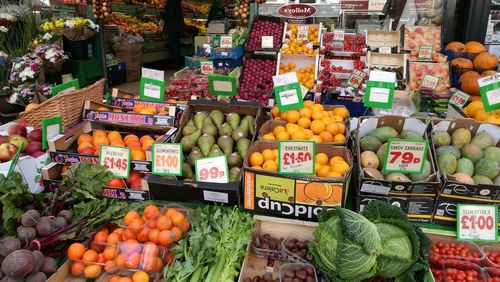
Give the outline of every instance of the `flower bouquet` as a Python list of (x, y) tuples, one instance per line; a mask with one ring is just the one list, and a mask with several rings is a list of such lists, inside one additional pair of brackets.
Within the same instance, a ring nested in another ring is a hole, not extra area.
[(37, 88), (36, 84), (30, 84), (26, 83), (28, 84), (22, 84), (13, 89), (11, 95), (8, 99), (9, 103), (13, 104), (26, 105), (30, 103), (35, 99), (36, 93), (36, 88)]
[(42, 69), (43, 63), (41, 59), (37, 57), (34, 58), (29, 56), (23, 56), (18, 60), (13, 62), (10, 77), (10, 83), (14, 85), (18, 85), (23, 84), (27, 82), (33, 82), (39, 78)]
[[(66, 19), (62, 21), (61, 31), (62, 35), (66, 38), (71, 53), (72, 59), (84, 60), (88, 58), (88, 40), (99, 30), (99, 26), (90, 20), (81, 18), (73, 18), (71, 19)], [(60, 21), (56, 21), (55, 26), (61, 25)]]
[(58, 84), (62, 83), (62, 76), (61, 71), (63, 62), (66, 57), (63, 50), (59, 46), (55, 45), (38, 45), (32, 53), (37, 56), (43, 60), (43, 64), (45, 75), (45, 81), (48, 83)]

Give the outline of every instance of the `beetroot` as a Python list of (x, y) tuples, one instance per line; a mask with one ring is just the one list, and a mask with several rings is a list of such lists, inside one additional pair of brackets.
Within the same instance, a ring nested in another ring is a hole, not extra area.
[(21, 216), (20, 223), (24, 226), (30, 227), (34, 226), (39, 222), (40, 218), (40, 213), (36, 210), (32, 209), (27, 211), (23, 214)]
[(33, 272), (37, 272), (41, 270), (44, 264), (45, 258), (44, 254), (41, 252), (37, 250), (35, 251), (33, 251), (32, 254), (35, 260), (35, 264), (34, 267)]
[(37, 232), (36, 234), (36, 229), (33, 227), (29, 227), (21, 226), (17, 228), (17, 235), (19, 239), (25, 243), (27, 243), (35, 239)]
[(54, 230), (54, 224), (52, 221), (54, 220), (52, 220), (47, 217), (43, 217), (39, 220), (41, 221), (36, 225), (36, 230), (38, 235), (42, 237), (50, 235)]
[(11, 253), (21, 248), (20, 240), (12, 236), (7, 236), (9, 237), (5, 237), (0, 240), (0, 255), (5, 257)]
[(65, 218), (68, 223), (71, 221), (72, 215), (72, 211), (68, 210), (61, 210), (57, 215), (57, 217), (61, 217)]
[(43, 282), (47, 280), (47, 275), (42, 272), (36, 272), (32, 274), (31, 274), (27, 277), (26, 278), (25, 282)]
[(3, 277), (0, 281), (1, 282), (24, 282), (24, 279), (22, 278), (16, 278), (8, 276)]
[(46, 273), (44, 274), (50, 275), (56, 272), (57, 270), (57, 264), (55, 259), (51, 257), (45, 257), (44, 263), (41, 269), (41, 272)]
[(8, 276), (19, 278), (24, 277), (30, 273), (31, 273), (34, 268), (34, 258), (31, 252), (26, 250), (16, 250), (7, 256), (2, 263), (2, 272)]

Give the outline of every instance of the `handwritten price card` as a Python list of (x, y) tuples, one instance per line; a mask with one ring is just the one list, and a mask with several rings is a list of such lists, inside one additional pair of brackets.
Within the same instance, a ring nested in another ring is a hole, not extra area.
[(261, 48), (264, 49), (270, 49), (274, 47), (273, 42), (273, 36), (262, 36), (261, 41)]
[(279, 170), (277, 171), (281, 174), (291, 174), (314, 175), (315, 171), (315, 163), (314, 159), (316, 154), (316, 143), (312, 141), (278, 141), (278, 164)]
[(280, 112), (292, 110), (299, 109), (303, 108), (303, 98), (301, 89), (301, 85), (298, 83), (297, 76), (295, 72), (287, 73), (281, 75), (273, 76), (274, 90), (278, 108)]
[(500, 73), (483, 78), (478, 79), (480, 89), (480, 93), (482, 97), (482, 100), (484, 105), (485, 111), (489, 112), (500, 108)]
[(201, 61), (200, 64), (201, 68), (201, 72), (204, 74), (212, 74), (214, 70), (213, 63), (213, 61)]
[(424, 140), (414, 141), (408, 140), (391, 139), (388, 142), (383, 171), (388, 172), (414, 173), (421, 174), (424, 167), (424, 163), (427, 155), (428, 145), (428, 141)]
[(498, 221), (498, 205), (489, 205), (457, 204), (457, 238), (460, 240), (464, 240), (480, 242), (498, 242), (498, 237), (497, 225)]
[(171, 176), (182, 176), (182, 144), (153, 143), (152, 148), (152, 174)]
[(232, 48), (233, 44), (233, 40), (232, 36), (221, 36), (221, 41), (220, 48)]
[(302, 41), (306, 41), (308, 40), (308, 36), (309, 28), (308, 26), (299, 26), (298, 28), (297, 35), (297, 39), (304, 40)]
[(467, 94), (460, 90), (457, 90), (451, 98), (450, 97), (449, 103), (455, 105), (460, 108), (463, 108), (470, 98), (470, 95)]
[(365, 73), (359, 70), (354, 70), (349, 77), (347, 81), (347, 84), (357, 89), (359, 88), (359, 87), (362, 83), (365, 77)]
[(432, 60), (433, 45), (424, 45), (419, 47), (418, 58), (420, 60)]
[(421, 85), (421, 89), (423, 90), (434, 91), (439, 81), (439, 78), (433, 76), (427, 75), (426, 74), (423, 78)]
[(333, 41), (344, 41), (345, 35), (345, 31), (343, 30), (334, 30), (333, 33)]
[(99, 164), (107, 167), (110, 172), (117, 178), (128, 178), (130, 171), (130, 155), (131, 153), (129, 148), (118, 147), (114, 146), (100, 146)]
[(195, 169), (196, 181), (204, 182), (223, 183), (228, 183), (229, 181), (227, 158), (226, 154), (222, 156), (212, 157), (200, 159), (196, 160), (195, 165)]

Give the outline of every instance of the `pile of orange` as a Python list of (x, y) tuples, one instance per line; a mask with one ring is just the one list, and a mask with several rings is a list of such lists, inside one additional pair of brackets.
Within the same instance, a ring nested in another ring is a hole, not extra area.
[(129, 188), (133, 190), (141, 190), (142, 188), (142, 174), (136, 171), (131, 171), (128, 178), (126, 179), (116, 178), (112, 178), (106, 185), (106, 187), (115, 188)]
[(294, 62), (290, 62), (287, 64), (280, 63), (279, 70), (279, 74), (282, 74), (292, 72), (296, 72), (297, 76), (298, 82), (309, 90), (313, 90), (313, 89), (315, 85), (315, 72), (316, 66), (314, 63), (309, 67), (300, 68), (296, 71), (296, 65)]
[(287, 121), (286, 126), (276, 126), (273, 131), (263, 135), (261, 139), (268, 140), (312, 140), (318, 143), (344, 143), (346, 140), (346, 125), (344, 122), (349, 114), (346, 108), (342, 107), (335, 108), (327, 112), (321, 104), (315, 104), (311, 101), (304, 101), (304, 108), (280, 113), (276, 106), (271, 111), (274, 119)]
[[(150, 280), (150, 278), (148, 274), (146, 272), (142, 271), (139, 271), (135, 272), (129, 276), (112, 276), (109, 281), (110, 282), (149, 282)], [(152, 279), (151, 279), (152, 282), (154, 280)]]
[(270, 149), (266, 149), (261, 152), (255, 152), (250, 155), (249, 162), (251, 167), (255, 169), (266, 170), (266, 171), (277, 172), (278, 170), (278, 150), (276, 149), (272, 150)]
[[(476, 121), (493, 123), (500, 124), (500, 110), (496, 110), (488, 112), (485, 111), (483, 102), (479, 99), (476, 99), (469, 103), (464, 109), (464, 113), (468, 116), (475, 119)], [(473, 97), (475, 96), (470, 96)]]
[[(155, 205), (147, 205), (143, 211), (142, 217), (136, 210), (129, 211), (124, 218), (124, 225), (111, 231), (107, 228), (100, 229), (94, 236), (89, 249), (80, 243), (74, 243), (68, 248), (67, 257), (72, 260), (71, 273), (76, 276), (84, 275), (86, 278), (93, 279), (97, 278), (103, 270), (110, 273), (114, 273), (122, 269), (141, 270), (148, 272), (161, 272), (165, 264), (172, 263), (174, 254), (166, 249), (171, 244), (181, 239), (182, 235), (190, 229), (190, 222), (181, 211), (175, 208), (162, 209)], [(144, 275), (136, 275), (142, 279), (134, 280), (133, 275), (131, 281), (136, 282), (148, 281)]]
[[(132, 113), (140, 114), (155, 115), (168, 115), (169, 110), (169, 106), (164, 106), (159, 112), (155, 106), (148, 105), (142, 104), (135, 104), (133, 108)], [(96, 109), (99, 111), (110, 111), (110, 108), (103, 106), (101, 106)], [(112, 112), (124, 112), (124, 110), (118, 108), (114, 108)]]
[(287, 29), (287, 34), (282, 48), (281, 53), (286, 54), (306, 54), (311, 55), (320, 53), (318, 48), (314, 49), (314, 45), (319, 45), (319, 31), (317, 27), (313, 26), (309, 26), (306, 39), (303, 38), (299, 39), (297, 37), (299, 29), (299, 25), (289, 25)]
[(86, 155), (91, 155), (98, 156), (100, 153), (100, 145), (108, 145), (122, 147), (127, 147), (131, 149), (131, 160), (146, 160), (146, 156), (145, 151), (151, 148), (152, 144), (156, 141), (151, 136), (145, 135), (140, 138), (133, 134), (129, 134), (124, 137), (122, 137), (121, 133), (117, 131), (113, 131), (107, 132), (103, 130), (96, 130), (91, 134), (84, 134), (80, 135), (77, 141), (78, 146), (77, 151), (79, 154)]

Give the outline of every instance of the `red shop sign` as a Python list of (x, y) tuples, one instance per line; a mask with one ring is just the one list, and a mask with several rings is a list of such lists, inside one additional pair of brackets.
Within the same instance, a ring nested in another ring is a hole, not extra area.
[(316, 14), (317, 10), (315, 7), (307, 4), (288, 4), (290, 5), (285, 5), (280, 7), (277, 11), (278, 14), (284, 17), (291, 18), (304, 18), (311, 17)]

